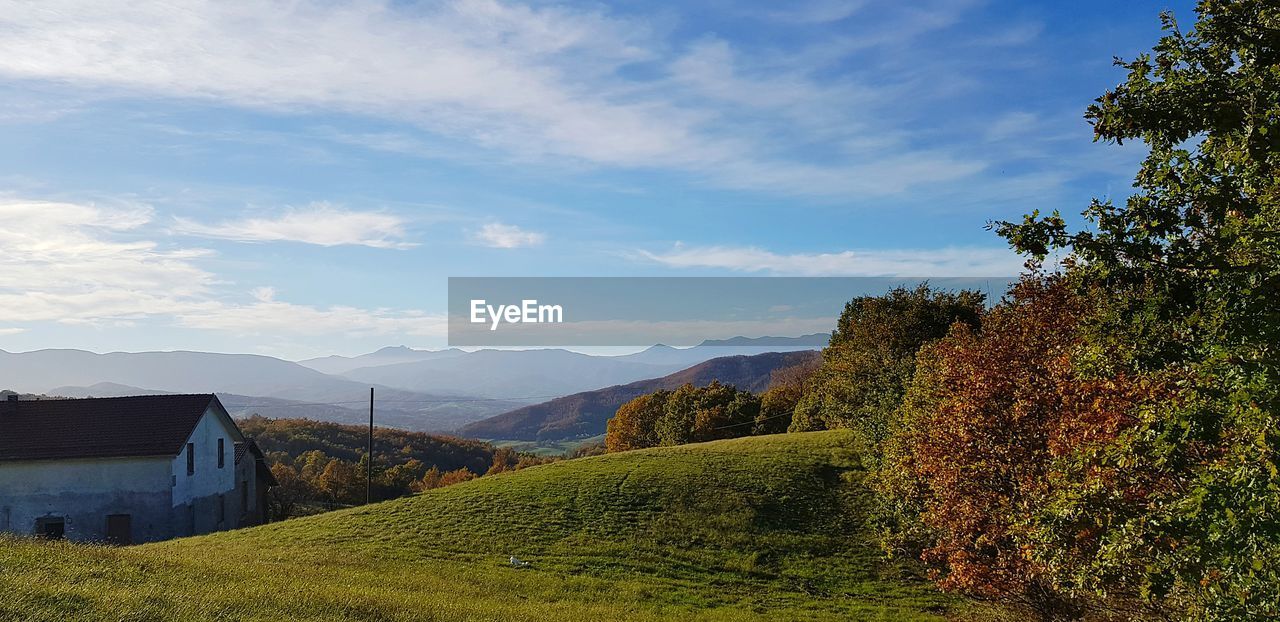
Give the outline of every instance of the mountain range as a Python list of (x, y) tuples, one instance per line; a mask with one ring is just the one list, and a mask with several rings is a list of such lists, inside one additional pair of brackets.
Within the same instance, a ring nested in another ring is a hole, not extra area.
[(271, 417), (302, 417), (344, 423), (366, 421), (369, 387), (375, 387), (375, 418), (382, 424), (416, 431), (451, 432), (478, 421), (552, 399), (607, 387), (661, 378), (720, 356), (758, 354), (767, 351), (811, 350), (825, 346), (827, 335), (820, 334), (794, 338), (730, 339), (682, 349), (658, 345), (637, 353), (619, 356), (596, 356), (558, 349), (512, 350), (419, 350), (397, 345), (354, 357), (330, 356), (294, 362), (261, 355), (176, 351), (96, 353), (77, 349), (50, 349), (16, 353), (0, 350), (0, 379), (5, 389), (70, 397), (132, 395), (155, 393), (216, 393), (234, 415), (257, 413)]

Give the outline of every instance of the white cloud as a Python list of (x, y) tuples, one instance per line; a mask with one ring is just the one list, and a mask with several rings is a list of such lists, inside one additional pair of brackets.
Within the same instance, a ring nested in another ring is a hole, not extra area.
[[(133, 205), (103, 206), (77, 203), (0, 199), (0, 219), (7, 227), (0, 239), (0, 324), (47, 322), (121, 327), (142, 319), (244, 335), (444, 335), (445, 319), (415, 310), (365, 309), (340, 305), (324, 307), (295, 304), (277, 300), (274, 288), (264, 286), (251, 290), (248, 301), (239, 301), (240, 294), (229, 290), (225, 281), (197, 264), (213, 254), (209, 250), (166, 246), (147, 237), (153, 214), (149, 207)], [(22, 329), (2, 328), (0, 334), (12, 334)]]
[(902, 276), (921, 277), (1012, 276), (1021, 272), (1023, 259), (1010, 250), (1001, 248), (954, 248), (923, 250), (870, 250), (807, 254), (780, 254), (754, 247), (732, 247), (720, 246), (692, 247), (678, 245), (671, 250), (659, 253), (639, 251), (642, 258), (676, 268), (711, 268), (796, 276)]
[[(374, 0), (343, 4), (307, 0), (248, 3), (203, 0), (106, 3), (89, 0), (52, 0), (30, 3), (0, 0), (0, 76), (37, 85), (69, 85), (81, 96), (140, 95), (204, 100), (289, 113), (320, 109), (406, 122), (441, 136), (498, 151), (517, 159), (538, 158), (612, 166), (676, 169), (721, 186), (795, 194), (892, 194), (907, 188), (964, 178), (985, 168), (976, 158), (934, 151), (926, 153), (904, 140), (887, 150), (814, 159), (796, 155), (814, 146), (879, 136), (890, 123), (913, 128), (912, 119), (889, 120), (904, 97), (921, 99), (922, 87), (894, 71), (881, 72), (873, 84), (830, 70), (856, 52), (883, 45), (905, 46), (913, 36), (952, 24), (956, 10), (940, 5), (907, 12), (887, 39), (881, 29), (860, 29), (856, 36), (796, 52), (796, 58), (729, 50), (714, 40), (686, 48), (638, 17), (613, 17), (602, 9), (484, 0), (455, 0), (423, 6)], [(810, 23), (843, 19), (858, 8), (858, 2), (811, 0), (790, 16)], [(448, 150), (370, 136), (352, 138), (400, 151), (447, 155)], [(630, 69), (642, 63), (657, 70), (640, 79)]]
[(499, 223), (490, 223), (483, 226), (474, 236), (479, 243), (495, 248), (517, 248), (541, 245), (547, 237), (543, 233), (524, 230), (516, 226)]
[(207, 309), (197, 309), (177, 314), (178, 324), (192, 328), (222, 331), (241, 336), (265, 335), (270, 336), (284, 335), (330, 337), (340, 334), (347, 337), (404, 335), (442, 337), (447, 334), (447, 318), (442, 314), (429, 314), (414, 310), (367, 309), (343, 305), (320, 307), (294, 304), (275, 300), (271, 288), (258, 288), (251, 292), (254, 301), (246, 304), (222, 305)]
[(405, 235), (403, 218), (389, 213), (352, 211), (325, 203), (314, 203), (302, 208), (287, 208), (282, 213), (269, 217), (252, 217), (216, 224), (204, 224), (181, 218), (175, 219), (174, 230), (179, 233), (198, 236), (250, 242), (281, 241), (292, 241), (324, 246), (359, 245), (380, 248), (404, 249), (415, 245), (401, 240)]

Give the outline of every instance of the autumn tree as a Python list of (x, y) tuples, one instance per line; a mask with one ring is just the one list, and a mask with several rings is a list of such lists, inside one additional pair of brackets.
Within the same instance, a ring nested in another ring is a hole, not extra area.
[[(914, 379), (884, 447), (885, 457), (874, 481), (890, 504), (884, 518), (894, 547), (920, 555), (942, 587), (986, 598), (996, 598), (1024, 605), (1044, 619), (1073, 618), (1085, 612), (1091, 601), (1058, 586), (1052, 567), (1030, 552), (1041, 544), (1035, 522), (1052, 497), (1055, 485), (1066, 485), (1058, 458), (1111, 442), (1134, 422), (1135, 410), (1160, 394), (1159, 386), (1124, 375), (1096, 379), (1075, 364), (1082, 342), (1078, 320), (1089, 312), (1089, 303), (1062, 278), (1031, 274), (1014, 287), (1009, 297), (984, 317), (980, 331), (957, 323), (945, 338), (922, 349)], [(1079, 524), (1071, 546), (1096, 547), (1098, 541), (1087, 525)], [(1103, 483), (1100, 473), (1089, 473), (1094, 485)]]
[(1063, 555), (1059, 546), (1042, 548), (1044, 561), (1057, 565), (1062, 583), (1096, 593), (1130, 588), (1190, 619), (1233, 620), (1280, 618), (1280, 419), (1280, 143), (1280, 6), (1269, 0), (1201, 0), (1195, 27), (1184, 31), (1169, 13), (1163, 16), (1166, 33), (1151, 53), (1117, 63), (1129, 72), (1125, 81), (1099, 98), (1087, 111), (1098, 141), (1142, 141), (1149, 150), (1135, 178), (1135, 192), (1120, 204), (1097, 200), (1083, 213), (1091, 226), (1074, 232), (1058, 214), (995, 225), (1018, 249), (1040, 258), (1051, 252), (1070, 253), (1077, 289), (1095, 297), (1101, 309), (1084, 324), (1088, 346), (1084, 356), (1100, 373), (1171, 374), (1185, 378), (1158, 408), (1150, 409), (1112, 443), (1074, 458), (1076, 470), (1113, 472), (1107, 490), (1147, 489), (1137, 504), (1110, 498), (1086, 487), (1064, 493), (1045, 510), (1046, 543), (1068, 540), (1055, 525), (1071, 526), (1077, 516), (1091, 516), (1100, 546), (1079, 555)]
[(850, 428), (856, 431), (862, 444), (871, 447), (883, 439), (888, 421), (899, 404), (914, 371), (916, 353), (922, 345), (943, 337), (955, 321), (976, 327), (985, 302), (985, 295), (975, 291), (948, 292), (922, 284), (913, 289), (900, 287), (880, 296), (863, 296), (852, 299), (844, 308), (828, 346), (824, 349), (822, 365), (809, 382), (795, 409), (791, 430), (798, 431), (834, 428)]
[(343, 504), (354, 504), (362, 502), (365, 496), (365, 477), (355, 464), (342, 460), (332, 460), (325, 467), (318, 480), (318, 489), (328, 497), (331, 502)]
[(700, 388), (687, 383), (673, 391), (662, 390), (636, 398), (623, 405), (608, 423), (606, 441), (607, 451), (620, 451), (656, 446), (669, 446), (749, 435), (760, 410), (760, 399), (752, 393), (714, 381), (708, 385)]
[(659, 442), (656, 432), (657, 421), (663, 416), (665, 405), (671, 391), (660, 390), (653, 393), (640, 396), (629, 401), (621, 406), (607, 423), (605, 442), (607, 451), (614, 452), (657, 446)]
[(820, 360), (813, 360), (775, 370), (771, 373), (769, 386), (760, 397), (760, 411), (751, 430), (753, 434), (772, 434), (786, 432), (791, 424), (795, 410), (803, 396), (805, 388), (809, 380), (821, 365)]
[(297, 470), (291, 466), (277, 462), (271, 465), (270, 470), (278, 485), (269, 488), (267, 497), (269, 514), (273, 520), (282, 520), (294, 516), (300, 506), (315, 498), (317, 492), (311, 484), (299, 474)]

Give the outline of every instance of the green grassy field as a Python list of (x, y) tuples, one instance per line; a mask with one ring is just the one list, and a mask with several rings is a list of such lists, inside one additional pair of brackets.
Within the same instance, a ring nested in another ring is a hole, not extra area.
[[(472, 481), (409, 498), (239, 531), (126, 548), (0, 540), (0, 619), (45, 620), (562, 620), (941, 620), (959, 604), (897, 568), (886, 566), (862, 532), (860, 516), (867, 498), (844, 432), (821, 432), (745, 439), (616, 454), (551, 464)], [(511, 568), (510, 555), (532, 562), (528, 568)]]
[(543, 456), (562, 456), (567, 455), (582, 445), (593, 444), (604, 444), (604, 434), (581, 439), (554, 441), (528, 441), (493, 439), (487, 441), (496, 447), (508, 447), (520, 452)]

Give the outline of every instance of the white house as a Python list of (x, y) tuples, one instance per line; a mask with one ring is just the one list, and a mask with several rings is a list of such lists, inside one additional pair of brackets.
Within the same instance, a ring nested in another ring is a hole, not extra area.
[(0, 404), (0, 531), (56, 538), (125, 544), (160, 540), (262, 523), (266, 521), (265, 492), (274, 482), (260, 450), (243, 435), (214, 394), (17, 401), (14, 394)]

